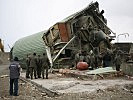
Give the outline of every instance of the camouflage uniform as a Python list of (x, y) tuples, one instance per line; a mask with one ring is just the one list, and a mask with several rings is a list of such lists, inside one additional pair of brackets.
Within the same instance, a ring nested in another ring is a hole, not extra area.
[(33, 71), (34, 73), (35, 80), (37, 77), (36, 78), (37, 72), (37, 62), (36, 53), (34, 53), (30, 58), (30, 67), (29, 65), (31, 79), (33, 79)]
[(84, 58), (81, 53), (77, 53), (75, 56), (75, 64), (76, 68), (79, 61), (83, 61)]
[(79, 60), (79, 54), (78, 52), (75, 56), (75, 63), (77, 66), (77, 64)]
[(103, 67), (109, 67), (111, 64), (111, 54), (109, 52), (105, 52), (107, 53), (103, 56)]
[(79, 62), (83, 62), (81, 61), (88, 63), (89, 65), (90, 61), (90, 57), (87, 53), (86, 51), (84, 51), (77, 53), (75, 56), (75, 60), (76, 68), (78, 63)]
[(38, 78), (41, 78), (41, 65), (42, 67), (41, 59), (40, 55), (38, 55), (37, 60), (37, 72)]
[(85, 60), (88, 64), (90, 67), (90, 55), (88, 53), (86, 56), (86, 60)]
[(95, 67), (95, 58), (94, 54), (91, 54), (90, 57), (90, 65), (93, 70)]
[(48, 70), (49, 66), (48, 68), (49, 64), (49, 61), (46, 55), (44, 53), (42, 58), (41, 56), (42, 69), (41, 72), (42, 70), (42, 76), (44, 80), (44, 72), (46, 69), (46, 79), (48, 79)]
[(29, 71), (30, 59), (28, 55), (27, 54), (26, 61), (26, 78), (29, 78), (30, 71)]
[(121, 59), (120, 55), (117, 55), (114, 60), (114, 61), (116, 68), (117, 71), (120, 71), (120, 66), (122, 62)]

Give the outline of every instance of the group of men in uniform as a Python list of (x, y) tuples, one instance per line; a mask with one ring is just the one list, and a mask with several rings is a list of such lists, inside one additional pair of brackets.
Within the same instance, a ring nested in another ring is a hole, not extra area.
[(33, 75), (34, 73), (34, 78), (37, 79), (37, 78), (41, 78), (41, 74), (43, 79), (44, 79), (44, 73), (46, 73), (46, 79), (48, 79), (48, 74), (49, 64), (50, 66), (49, 61), (45, 53), (44, 52), (42, 56), (38, 55), (37, 57), (36, 53), (31, 54), (33, 55), (27, 55), (26, 60), (26, 78), (30, 78), (33, 79)]
[[(121, 63), (122, 63), (121, 58), (119, 53), (117, 54), (116, 55), (113, 60), (112, 57), (110, 53), (107, 51), (103, 53), (105, 54), (99, 54), (99, 55), (92, 53), (88, 54), (86, 51), (82, 51), (80, 50), (75, 56), (75, 63), (77, 67), (77, 63), (80, 62), (84, 62), (88, 63), (89, 67), (88, 65), (88, 68), (95, 69), (102, 66), (103, 67), (109, 67), (111, 64), (112, 61), (116, 67), (116, 70), (119, 71), (120, 71), (120, 67)], [(41, 57), (40, 55), (36, 56), (36, 53), (31, 54), (33, 55), (27, 55), (26, 60), (26, 78), (30, 78), (33, 79), (33, 75), (34, 73), (34, 77), (35, 79), (40, 78), (41, 78), (41, 75), (44, 80), (44, 73), (46, 73), (46, 79), (48, 79), (48, 72), (49, 66), (50, 64), (46, 54), (44, 53)]]
[(92, 69), (96, 69), (98, 67), (99, 59), (100, 61), (99, 57), (101, 57), (94, 54), (95, 53), (90, 53), (90, 54), (85, 51), (81, 51), (81, 49), (75, 56), (75, 64), (77, 65), (78, 62), (82, 62), (82, 61), (87, 63), (88, 64), (88, 68)]
[(101, 67), (107, 67), (112, 66), (110, 65), (114, 63), (115, 66), (117, 71), (120, 71), (120, 66), (122, 62), (122, 61), (121, 57), (119, 53), (116, 53), (114, 59), (113, 58), (111, 53), (107, 50), (102, 54), (94, 54), (92, 51), (90, 54), (85, 51), (81, 51), (81, 49), (75, 56), (75, 65), (76, 67), (78, 62), (83, 62), (81, 61), (86, 62), (87, 62), (89, 66), (88, 67), (88, 68), (93, 69), (95, 69)]

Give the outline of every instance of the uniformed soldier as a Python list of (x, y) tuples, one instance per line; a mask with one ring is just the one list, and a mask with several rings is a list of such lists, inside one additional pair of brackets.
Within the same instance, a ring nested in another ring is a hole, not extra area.
[(112, 61), (111, 56), (111, 55), (108, 51), (104, 54), (103, 59), (103, 67), (109, 67), (111, 64), (111, 59)]
[(29, 70), (30, 60), (29, 55), (27, 53), (26, 62), (26, 78), (31, 78), (29, 77), (30, 71)]
[(48, 71), (49, 65), (49, 61), (46, 55), (45, 54), (44, 52), (43, 55), (41, 58), (42, 66), (42, 71), (41, 69), (42, 73), (43, 80), (44, 78), (44, 71), (46, 71), (46, 79), (48, 79)]
[(76, 63), (76, 66), (79, 61), (83, 61), (84, 57), (83, 58), (82, 51), (80, 49), (79, 51), (75, 56), (75, 65)]
[(90, 66), (90, 54), (88, 52), (86, 55), (86, 61), (89, 66)]
[(41, 65), (42, 67), (41, 59), (40, 55), (38, 55), (37, 60), (37, 72), (38, 78), (41, 78)]
[(86, 51), (82, 51), (80, 50), (75, 56), (75, 63), (77, 68), (78, 61), (79, 62), (84, 62), (88, 63), (89, 66), (90, 64), (90, 57), (89, 53), (88, 55)]
[(37, 62), (36, 53), (32, 53), (34, 54), (30, 57), (30, 67), (29, 65), (31, 79), (33, 79), (33, 73), (34, 71), (34, 76), (36, 80), (37, 78), (36, 74), (37, 76)]
[(94, 53), (91, 53), (90, 58), (90, 66), (92, 69), (96, 68), (95, 65), (95, 57)]
[(120, 55), (119, 54), (117, 55), (116, 56), (114, 60), (114, 63), (116, 67), (116, 70), (119, 71), (120, 71), (120, 67), (122, 62), (121, 59)]
[(80, 51), (76, 54), (75, 55), (75, 64), (76, 66), (79, 61), (79, 56), (81, 53), (81, 51)]

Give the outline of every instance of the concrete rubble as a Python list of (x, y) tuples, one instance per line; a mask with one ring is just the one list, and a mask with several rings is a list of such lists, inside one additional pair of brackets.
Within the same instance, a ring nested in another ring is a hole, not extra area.
[(9, 77), (9, 75), (1, 75), (0, 77), (2, 78)]

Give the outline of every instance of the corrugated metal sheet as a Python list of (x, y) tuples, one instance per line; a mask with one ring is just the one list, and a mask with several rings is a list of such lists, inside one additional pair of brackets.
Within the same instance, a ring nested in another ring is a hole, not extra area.
[(46, 31), (43, 31), (38, 33), (22, 38), (15, 42), (14, 47), (13, 45), (12, 55), (13, 57), (17, 56), (22, 63), (24, 62), (27, 54), (33, 54), (34, 52), (38, 54), (36, 55), (41, 55), (45, 52), (45, 48), (43, 38), (42, 37), (45, 32)]

